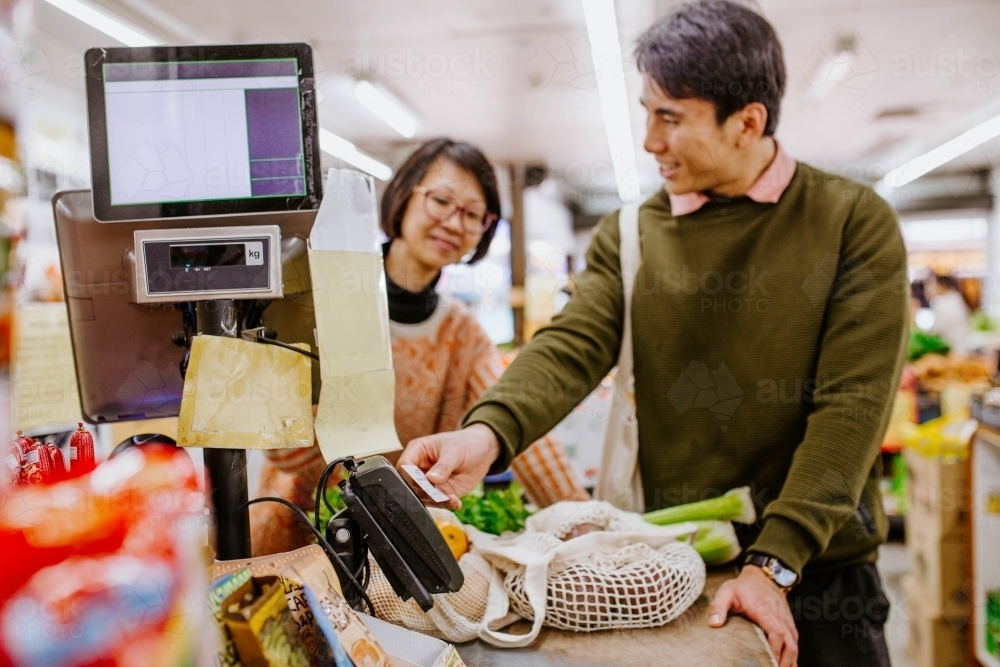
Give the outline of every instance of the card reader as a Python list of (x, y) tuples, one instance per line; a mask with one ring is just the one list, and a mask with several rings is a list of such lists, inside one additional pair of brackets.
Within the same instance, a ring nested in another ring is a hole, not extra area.
[[(384, 457), (374, 455), (347, 467), (348, 474), (339, 484), (346, 509), (331, 520), (331, 527), (336, 522), (335, 531), (327, 530), (335, 550), (346, 555), (356, 552), (353, 542), (361, 539), (366, 544), (397, 595), (404, 601), (412, 597), (425, 612), (434, 606), (431, 595), (458, 591), (464, 583), (464, 575), (432, 518), (416, 495)], [(345, 594), (351, 590), (349, 583), (343, 580)], [(355, 526), (344, 519), (353, 519)]]

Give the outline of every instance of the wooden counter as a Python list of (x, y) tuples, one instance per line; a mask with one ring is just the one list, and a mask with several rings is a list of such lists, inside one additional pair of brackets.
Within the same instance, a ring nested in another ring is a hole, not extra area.
[[(680, 617), (660, 628), (579, 633), (572, 633), (544, 627), (533, 646), (519, 649), (499, 649), (478, 640), (457, 646), (460, 655), (469, 667), (575, 666), (592, 667), (642, 667), (667, 665), (681, 667), (777, 667), (760, 629), (741, 617), (731, 616), (723, 628), (715, 629), (708, 626), (708, 604), (723, 582), (737, 575), (736, 567), (710, 570), (703, 595)], [(531, 627), (527, 622), (519, 622), (506, 630), (516, 634)]]

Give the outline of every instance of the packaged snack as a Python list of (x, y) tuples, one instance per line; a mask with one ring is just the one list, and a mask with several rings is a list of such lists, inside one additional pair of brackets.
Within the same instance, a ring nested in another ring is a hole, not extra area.
[(338, 643), (356, 667), (391, 667), (392, 661), (359, 617), (340, 596), (321, 594), (307, 586), (305, 592), (309, 604), (328, 643), (335, 648)]
[[(212, 575), (216, 578), (247, 568), (254, 577), (278, 576), (283, 586), (289, 610), (310, 656), (316, 656), (322, 649), (322, 642), (305, 595), (306, 586), (338, 596), (342, 596), (339, 579), (326, 555), (318, 545), (311, 545), (294, 551), (246, 560), (215, 562)], [(314, 665), (321, 664), (313, 660)]]
[(278, 577), (264, 577), (252, 579), (242, 586), (223, 602), (225, 622), (243, 667), (309, 667), (310, 661), (298, 630), (289, 610), (283, 587)]
[(243, 568), (216, 580), (210, 588), (208, 598), (208, 610), (210, 615), (221, 635), (221, 645), (214, 663), (216, 667), (242, 667), (230, 634), (225, 624), (223, 602), (251, 581), (252, 575), (248, 568)]

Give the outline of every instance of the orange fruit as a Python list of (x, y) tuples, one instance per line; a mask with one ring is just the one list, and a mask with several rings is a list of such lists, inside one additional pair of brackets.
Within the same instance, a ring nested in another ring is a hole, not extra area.
[(438, 520), (436, 525), (444, 538), (451, 552), (456, 560), (469, 551), (469, 544), (467, 536), (461, 527), (444, 520)]

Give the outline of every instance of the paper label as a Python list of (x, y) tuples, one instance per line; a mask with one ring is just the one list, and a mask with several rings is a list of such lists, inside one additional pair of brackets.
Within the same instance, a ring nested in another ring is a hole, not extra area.
[(418, 485), (433, 501), (443, 503), (449, 500), (448, 496), (441, 491), (428, 480), (423, 472), (415, 465), (406, 464), (401, 466), (402, 470), (406, 471), (412, 481)]
[[(311, 401), (311, 370), (309, 357), (287, 349), (233, 338), (199, 335), (193, 339), (178, 423), (178, 445), (220, 448), (267, 449), (310, 446), (313, 442), (313, 421)], [(309, 345), (295, 344), (305, 350)]]

